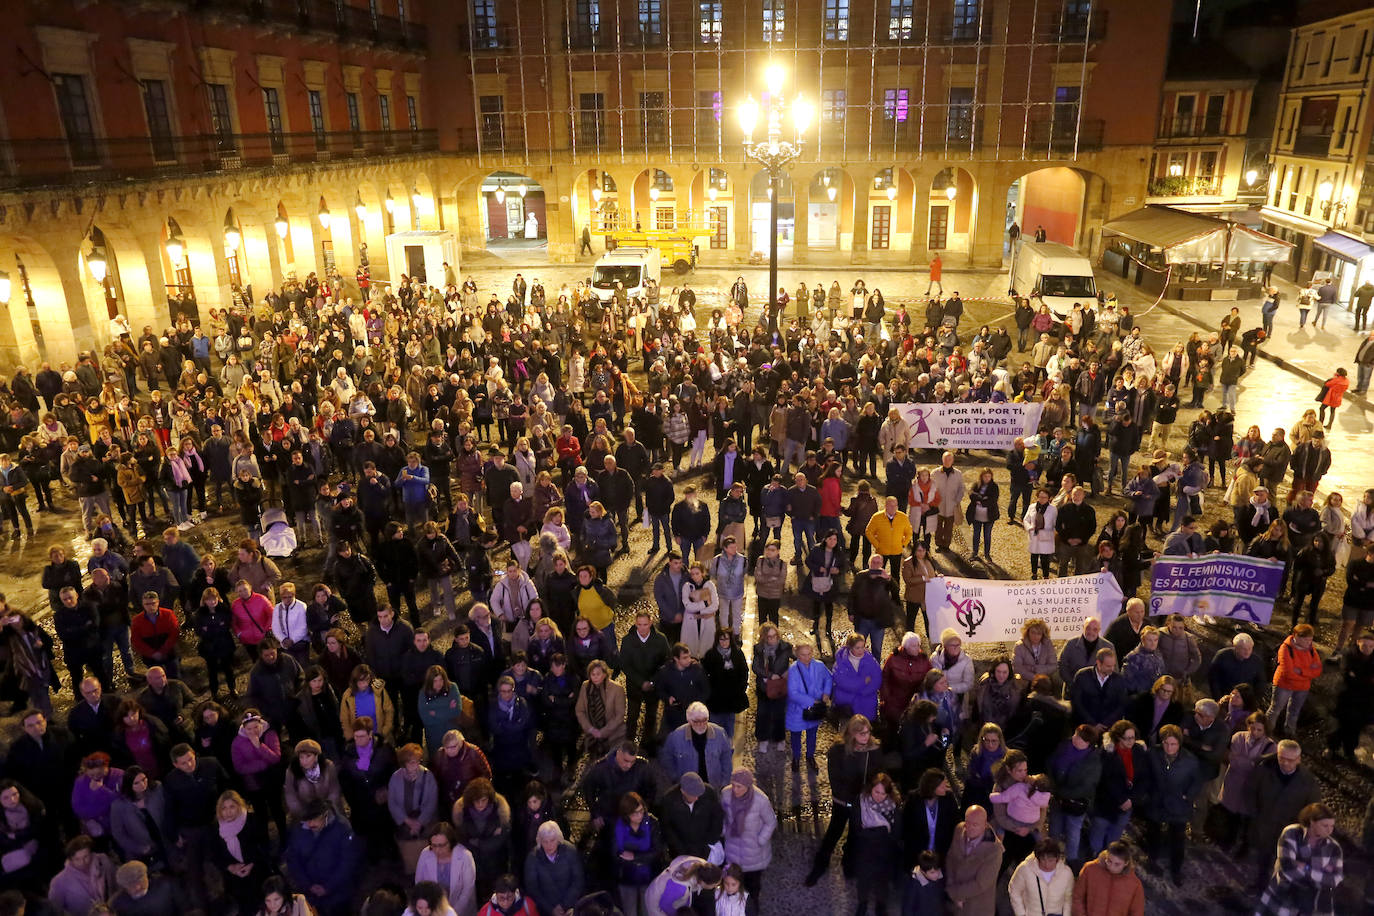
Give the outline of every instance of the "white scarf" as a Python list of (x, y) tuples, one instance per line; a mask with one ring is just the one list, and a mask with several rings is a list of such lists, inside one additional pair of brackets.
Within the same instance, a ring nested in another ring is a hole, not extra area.
[(224, 842), (229, 855), (240, 863), (244, 862), (243, 854), (239, 836), (246, 823), (247, 811), (241, 811), (238, 817), (230, 821), (219, 820), (218, 827), (220, 837)]

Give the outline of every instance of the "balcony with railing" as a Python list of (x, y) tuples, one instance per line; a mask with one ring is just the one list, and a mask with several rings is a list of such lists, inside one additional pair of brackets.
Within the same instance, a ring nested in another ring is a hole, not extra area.
[(459, 35), (460, 50), (471, 52), (481, 52), (502, 51), (512, 48), (516, 45), (517, 33), (513, 27), (500, 25), (488, 25), (481, 23), (470, 23)]
[(1090, 15), (1083, 13), (1064, 13), (1058, 16), (1042, 17), (1035, 30), (1036, 40), (1040, 42), (1063, 43), (1081, 43), (1087, 41), (1098, 41), (1104, 39), (1107, 33), (1107, 9), (1093, 9)]
[(1148, 186), (1148, 194), (1152, 197), (1169, 197), (1173, 198), (1219, 196), (1223, 193), (1220, 184), (1215, 178), (1202, 176), (1165, 176), (1151, 179)]
[(1193, 139), (1239, 135), (1238, 131), (1233, 130), (1226, 126), (1220, 113), (1216, 113), (1209, 115), (1165, 115), (1161, 120), (1157, 136), (1161, 139)]
[[(392, 47), (424, 51), (427, 47), (427, 30), (422, 24), (406, 21), (394, 16), (374, 15), (369, 10), (346, 3), (338, 4), (333, 0), (169, 0), (170, 5), (182, 7), (210, 19), (245, 22), (321, 34), (330, 34), (344, 40), (368, 41)], [(146, 0), (125, 0), (134, 5), (146, 4)]]
[[(1033, 150), (1057, 153), (1067, 153), (1074, 150), (1089, 151), (1101, 149), (1104, 141), (1105, 121), (1100, 119), (1084, 119), (1080, 122), (1044, 120), (1030, 122), (1026, 138), (1026, 147)], [(1004, 145), (1014, 145), (1017, 137), (1003, 138), (1012, 141)]]
[(207, 174), (254, 168), (438, 151), (437, 130), (364, 131), (228, 134), (84, 139), (76, 143), (64, 138), (17, 139), (0, 141), (0, 189), (125, 181), (195, 174)]
[(1334, 134), (1328, 133), (1317, 133), (1305, 134), (1299, 133), (1293, 144), (1292, 151), (1294, 155), (1318, 157), (1325, 157), (1329, 154)]

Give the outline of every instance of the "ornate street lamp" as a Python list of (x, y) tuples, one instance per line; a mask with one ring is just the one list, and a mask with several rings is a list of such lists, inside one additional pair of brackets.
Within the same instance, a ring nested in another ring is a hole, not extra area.
[(174, 270), (180, 268), (184, 261), (185, 251), (185, 244), (180, 232), (179, 224), (174, 219), (169, 218), (167, 224), (168, 238), (164, 246), (170, 262)]
[[(783, 139), (783, 122), (787, 109), (782, 93), (786, 73), (780, 64), (772, 63), (766, 70), (767, 95), (761, 102), (750, 96), (745, 98), (739, 109), (740, 122), (744, 135), (744, 151), (746, 158), (756, 160), (767, 173), (771, 223), (768, 302), (773, 302), (778, 290), (778, 198), (777, 187), (785, 168), (797, 160), (802, 152), (802, 138), (810, 124), (813, 108), (803, 97), (797, 97), (792, 103), (792, 118), (793, 138), (789, 140)], [(761, 113), (766, 119), (766, 138), (756, 143), (751, 139)]]

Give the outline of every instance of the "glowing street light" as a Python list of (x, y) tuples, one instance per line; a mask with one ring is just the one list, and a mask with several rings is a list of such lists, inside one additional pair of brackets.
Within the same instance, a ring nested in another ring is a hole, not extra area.
[(274, 225), (276, 232), (280, 239), (285, 240), (288, 234), (289, 228), (288, 220), (283, 216), (279, 215), (274, 221)]
[(357, 218), (360, 223), (365, 222), (367, 211), (366, 207), (361, 198), (359, 193), (355, 193), (355, 201), (354, 208)]
[(104, 246), (98, 243), (92, 238), (92, 248), (86, 259), (87, 265), (93, 277), (97, 283), (103, 285), (108, 274), (108, 263)]
[(185, 252), (184, 242), (179, 235), (173, 235), (168, 238), (165, 246), (170, 262), (175, 266), (179, 266), (183, 263)]
[(321, 202), (318, 214), (318, 218), (323, 228), (329, 230), (331, 223), (331, 216), (330, 212), (325, 204)]
[(1259, 174), (1256, 169), (1248, 169), (1244, 175), (1247, 185), (1253, 186), (1256, 182)]
[(952, 202), (957, 196), (958, 191), (955, 184), (951, 179), (951, 183), (944, 189), (944, 193), (947, 199)]
[[(802, 152), (802, 138), (810, 125), (814, 111), (811, 105), (801, 98), (794, 99), (792, 107), (792, 139), (783, 139), (783, 121), (787, 107), (782, 93), (787, 73), (780, 63), (769, 63), (765, 71), (766, 97), (761, 102), (751, 96), (745, 98), (739, 107), (739, 120), (743, 130), (745, 158), (757, 161), (768, 175), (767, 193), (770, 201), (769, 266), (769, 297), (777, 296), (778, 278), (777, 246), (779, 230), (777, 183), (782, 179), (785, 169), (799, 158)], [(766, 137), (760, 143), (752, 142), (752, 136), (761, 113), (766, 116)]]
[(396, 203), (388, 190), (384, 202), (384, 206), (387, 212), (394, 215)]

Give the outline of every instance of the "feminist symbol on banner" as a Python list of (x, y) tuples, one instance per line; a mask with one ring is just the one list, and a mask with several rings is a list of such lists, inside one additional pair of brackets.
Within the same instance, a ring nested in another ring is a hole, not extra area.
[(972, 640), (977, 630), (986, 619), (986, 609), (980, 601), (972, 597), (960, 601), (951, 596), (947, 595), (947, 599), (955, 610), (955, 619), (964, 630), (968, 638)]
[(928, 446), (934, 445), (933, 436), (926, 419), (935, 411), (931, 409), (923, 409), (919, 407), (912, 407), (911, 412), (914, 416), (914, 429), (909, 433), (914, 446), (916, 437), (924, 435)]

